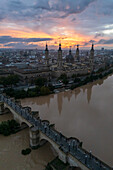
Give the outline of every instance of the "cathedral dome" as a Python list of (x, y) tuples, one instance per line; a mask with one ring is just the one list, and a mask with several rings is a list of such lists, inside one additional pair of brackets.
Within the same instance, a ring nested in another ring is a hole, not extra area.
[(66, 62), (69, 63), (74, 63), (74, 58), (71, 52), (71, 48), (69, 51), (69, 55), (66, 56)]

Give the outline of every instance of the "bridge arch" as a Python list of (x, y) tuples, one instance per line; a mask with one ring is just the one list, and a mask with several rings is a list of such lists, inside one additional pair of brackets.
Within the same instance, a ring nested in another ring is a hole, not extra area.
[(28, 128), (29, 127), (27, 123), (25, 122), (21, 122), (20, 125), (23, 129), (26, 128)]
[(59, 148), (59, 145), (51, 139), (44, 134), (45, 133), (40, 132), (40, 143), (41, 145), (45, 143), (43, 142), (48, 142), (52, 147), (55, 152), (58, 156), (60, 160), (62, 160), (65, 164), (67, 161), (67, 154), (65, 154), (62, 150), (60, 146)]
[(3, 109), (3, 113), (6, 114), (12, 114), (11, 110), (7, 107), (4, 107)]
[[(19, 123), (21, 127), (22, 122), (23, 124), (24, 122), (27, 126), (31, 127), (32, 125), (23, 117), (19, 114), (16, 113), (16, 111), (14, 111), (14, 109), (6, 103), (4, 103), (4, 108), (7, 109), (5, 108), (9, 109), (9, 110), (12, 114), (13, 115), (13, 119)], [(27, 109), (30, 109), (28, 106)]]
[(52, 142), (51, 144), (48, 140), (44, 139), (41, 139), (40, 142), (40, 146), (42, 146), (42, 147), (46, 144), (48, 143), (49, 144), (51, 149), (56, 157), (57, 155), (58, 157), (58, 152), (57, 152), (52, 144)]

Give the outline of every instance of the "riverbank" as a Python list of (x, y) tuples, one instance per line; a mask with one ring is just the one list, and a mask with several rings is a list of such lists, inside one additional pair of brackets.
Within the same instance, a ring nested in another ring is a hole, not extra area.
[(113, 73), (113, 68), (109, 68), (109, 69), (99, 73), (93, 73), (89, 75), (78, 77), (74, 76), (73, 75), (74, 79), (75, 80), (70, 83), (61, 85), (61, 87), (57, 88), (53, 87), (52, 85), (39, 87), (39, 86), (36, 87), (32, 89), (28, 89), (27, 91), (23, 90), (15, 90), (11, 88), (9, 89), (4, 90), (4, 93), (7, 93), (5, 94), (11, 97), (14, 97), (16, 99), (20, 99), (33, 97), (37, 97), (49, 95), (55, 93), (61, 92), (62, 91), (66, 91), (64, 90), (68, 89), (72, 90), (87, 84), (91, 82), (93, 82), (97, 80), (102, 79), (107, 76)]
[(97, 80), (102, 79), (107, 76), (113, 73), (113, 68), (110, 68), (109, 70), (99, 73), (94, 73), (96, 74), (93, 73), (87, 76), (81, 77), (83, 78), (78, 80), (78, 77), (77, 80), (78, 81), (80, 82), (76, 82), (76, 83), (72, 85), (70, 89), (72, 90), (78, 87), (80, 87), (89, 83), (93, 82)]
[(23, 126), (19, 126), (21, 125), (13, 119), (9, 120), (0, 122), (0, 134), (5, 135), (3, 136), (8, 136), (12, 134), (14, 134), (28, 127), (24, 125)]
[(5, 135), (3, 136), (8, 136), (17, 132), (20, 130), (20, 126), (16, 121), (12, 119), (13, 120), (4, 121), (0, 123), (0, 134)]

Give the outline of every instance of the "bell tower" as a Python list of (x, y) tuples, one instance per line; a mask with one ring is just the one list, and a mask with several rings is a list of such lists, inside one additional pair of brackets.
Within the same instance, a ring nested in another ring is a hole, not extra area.
[(62, 54), (61, 43), (59, 44), (58, 57), (57, 64), (59, 69), (62, 69)]
[(94, 68), (93, 69), (94, 65), (94, 45), (92, 43), (92, 47), (90, 51), (90, 66), (92, 72)]
[(80, 61), (79, 52), (79, 45), (77, 45), (76, 54), (75, 58), (79, 61)]
[(45, 60), (46, 66), (49, 66), (49, 52), (47, 43), (46, 43), (45, 56)]
[(71, 53), (71, 47), (70, 45), (69, 55), (73, 55)]

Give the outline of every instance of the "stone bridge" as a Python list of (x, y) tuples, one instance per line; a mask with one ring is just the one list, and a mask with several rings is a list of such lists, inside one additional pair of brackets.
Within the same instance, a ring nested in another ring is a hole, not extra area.
[(2, 94), (0, 94), (0, 115), (1, 113), (3, 108), (7, 108), (10, 110), (14, 117), (14, 119), (22, 125), (22, 123), (24, 123), (29, 126), (30, 138), (30, 145), (33, 149), (38, 148), (38, 146), (42, 145), (46, 142), (49, 142), (52, 146), (58, 155), (59, 159), (63, 161), (65, 163), (69, 163), (70, 166), (74, 166), (79, 167), (84, 170), (112, 170), (112, 168), (107, 165), (103, 162), (94, 156), (91, 152), (87, 152), (86, 150), (82, 148), (81, 143), (78, 139), (74, 138), (68, 138), (59, 132), (54, 129), (56, 128), (52, 125), (50, 125), (49, 121), (44, 121), (39, 118), (40, 117), (36, 118), (33, 114), (32, 115), (31, 108), (27, 107), (23, 108), (20, 104), (17, 103), (13, 100)]

